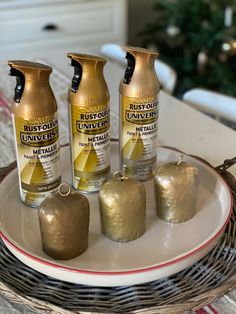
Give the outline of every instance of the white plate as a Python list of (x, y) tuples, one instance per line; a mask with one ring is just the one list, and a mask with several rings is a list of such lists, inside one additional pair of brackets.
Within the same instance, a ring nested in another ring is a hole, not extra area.
[[(16, 169), (11, 172), (2, 182), (0, 186), (0, 228), (3, 241), (12, 253), (25, 264), (42, 273), (61, 280), (76, 283), (99, 286), (107, 286), (130, 285), (152, 281), (175, 273), (191, 265), (204, 256), (215, 246), (226, 226), (232, 209), (232, 197), (227, 185), (217, 172), (206, 164), (190, 156), (185, 156), (185, 161), (190, 162), (198, 167), (200, 175), (200, 182), (197, 206), (197, 214), (187, 222), (179, 224), (173, 224), (167, 223), (156, 217), (154, 210), (153, 182), (145, 182), (147, 197), (147, 218), (146, 223), (147, 231), (140, 239), (127, 243), (116, 243), (106, 238), (100, 231), (99, 211), (97, 194), (89, 195), (91, 214), (89, 248), (83, 255), (68, 261), (56, 261), (47, 256), (42, 250), (38, 219), (37, 210), (26, 207), (19, 200), (18, 182)], [(158, 160), (159, 164), (179, 159), (179, 153), (174, 150), (160, 147), (158, 151)], [(69, 148), (62, 148), (63, 181), (70, 182)], [(112, 168), (116, 170), (118, 166), (118, 144), (112, 144)]]

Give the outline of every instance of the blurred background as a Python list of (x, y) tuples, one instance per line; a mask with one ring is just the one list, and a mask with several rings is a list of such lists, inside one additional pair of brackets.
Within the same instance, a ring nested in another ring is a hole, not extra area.
[(158, 50), (160, 54), (160, 59), (172, 67), (177, 72), (178, 80), (173, 94), (181, 98), (185, 91), (197, 86), (217, 91), (232, 96), (236, 96), (236, 90), (234, 80), (236, 69), (236, 40), (234, 11), (236, 2), (231, 0), (144, 0), (7, 0), (0, 0), (0, 62), (13, 58), (46, 58), (53, 64), (58, 65), (62, 70), (66, 67), (65, 53), (71, 50), (95, 53), (99, 53), (101, 46), (109, 42), (123, 45), (127, 43), (137, 46), (143, 46)]
[(187, 90), (197, 86), (217, 91), (226, 95), (236, 96), (235, 82), (236, 64), (236, 34), (235, 29), (236, 23), (236, 19), (234, 15), (236, 2), (231, 0), (216, 0), (212, 1), (208, 0), (199, 0), (195, 1), (187, 0), (156, 0), (151, 3), (152, 8), (150, 16), (150, 20), (146, 22), (144, 27), (140, 34), (140, 44), (147, 46), (150, 45), (156, 47), (160, 52), (160, 58), (166, 62), (174, 68), (178, 75), (178, 80), (174, 95), (180, 96)]

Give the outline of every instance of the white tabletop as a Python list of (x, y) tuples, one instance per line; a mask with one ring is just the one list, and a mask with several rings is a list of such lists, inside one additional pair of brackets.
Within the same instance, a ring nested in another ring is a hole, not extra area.
[[(236, 132), (202, 113), (197, 111), (186, 104), (162, 92), (160, 93), (160, 117), (159, 136), (161, 144), (175, 147), (187, 153), (197, 155), (205, 159), (213, 165), (216, 166), (222, 163), (226, 159), (231, 158), (236, 156)], [(234, 166), (231, 171), (236, 175), (236, 167)]]

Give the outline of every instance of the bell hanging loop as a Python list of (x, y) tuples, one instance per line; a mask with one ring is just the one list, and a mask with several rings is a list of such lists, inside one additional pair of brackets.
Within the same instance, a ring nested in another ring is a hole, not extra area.
[(180, 156), (176, 165), (179, 166), (183, 161), (184, 156), (183, 152)]
[[(71, 192), (71, 188), (69, 184), (65, 183), (61, 183), (58, 190), (59, 194), (64, 197), (69, 195)], [(63, 191), (63, 188), (67, 188), (67, 190), (65, 191)]]

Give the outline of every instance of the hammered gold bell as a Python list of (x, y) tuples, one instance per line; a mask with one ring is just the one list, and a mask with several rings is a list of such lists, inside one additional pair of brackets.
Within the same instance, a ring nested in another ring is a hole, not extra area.
[(168, 222), (175, 223), (181, 223), (186, 221), (190, 219), (195, 215), (196, 211), (196, 204), (198, 189), (199, 180), (198, 169), (192, 165), (182, 161), (183, 154), (178, 161), (169, 163), (162, 166), (157, 169), (157, 173), (154, 177), (155, 192), (156, 204), (156, 212), (159, 217), (164, 220)]
[(39, 221), (40, 225), (43, 249), (47, 255), (58, 260), (66, 260), (71, 259), (83, 253), (88, 247), (89, 219), (89, 203), (86, 197), (75, 192), (71, 192), (70, 186), (64, 183), (59, 186), (59, 192), (46, 198), (41, 204), (39, 210)]
[(111, 240), (121, 242), (128, 242), (136, 239), (143, 235), (145, 231), (146, 203), (146, 192), (143, 184), (136, 179), (123, 176), (116, 172), (111, 180), (107, 181), (102, 187), (99, 193), (102, 232)]

